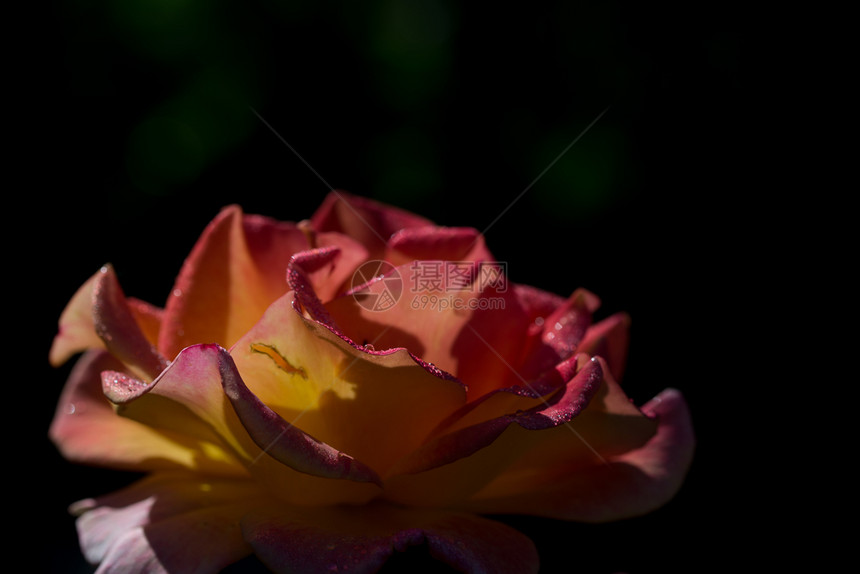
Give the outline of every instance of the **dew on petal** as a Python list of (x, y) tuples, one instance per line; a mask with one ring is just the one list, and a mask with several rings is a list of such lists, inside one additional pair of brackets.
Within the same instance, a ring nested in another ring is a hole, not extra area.
[(542, 317), (536, 317), (533, 323), (539, 327), (543, 326), (544, 322), (544, 318)]
[(70, 415), (75, 414), (76, 410), (76, 407), (74, 403), (69, 403), (66, 407), (66, 413)]

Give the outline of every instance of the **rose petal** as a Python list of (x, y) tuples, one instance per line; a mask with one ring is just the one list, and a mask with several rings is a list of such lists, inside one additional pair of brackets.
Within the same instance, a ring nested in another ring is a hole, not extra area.
[(549, 397), (564, 387), (586, 365), (589, 358), (585, 355), (577, 355), (561, 362), (553, 369), (544, 373), (540, 378), (529, 381), (522, 380), (520, 384), (492, 391), (464, 405), (439, 425), (427, 439), (434, 439), (444, 434), (515, 413), (521, 413), (547, 404)]
[(430, 441), (399, 463), (396, 468), (396, 473), (413, 474), (447, 464), (471, 455), (492, 443), (513, 423), (530, 430), (546, 429), (566, 423), (579, 414), (591, 399), (602, 379), (603, 374), (600, 364), (597, 360), (592, 360), (584, 365), (568, 383), (554, 396), (529, 410), (500, 416), (471, 425), (455, 428)]
[(73, 354), (89, 349), (104, 348), (104, 343), (96, 334), (93, 320), (92, 307), (93, 290), (96, 283), (102, 275), (101, 270), (92, 276), (78, 289), (62, 312), (59, 321), (58, 332), (52, 343), (49, 356), (50, 363), (54, 366), (59, 366), (69, 359)]
[(584, 289), (577, 289), (567, 300), (542, 319), (540, 328), (533, 331), (524, 349), (524, 358), (518, 370), (522, 377), (529, 380), (552, 368), (561, 361), (580, 351), (579, 346), (591, 324), (592, 314), (599, 306), (599, 300), (595, 295)]
[[(148, 423), (165, 414), (165, 399), (187, 410), (184, 416), (165, 417), (193, 428), (198, 424), (213, 431), (257, 479), (270, 486), (286, 500), (309, 503), (365, 502), (379, 489), (376, 485), (358, 483), (372, 481), (374, 477), (367, 468), (348, 456), (313, 438), (303, 431), (290, 426), (243, 387), (233, 359), (226, 350), (216, 345), (194, 345), (183, 350), (159, 378), (147, 385), (129, 385), (126, 380), (108, 381), (119, 388), (109, 392), (126, 410), (125, 415)], [(348, 480), (329, 480), (341, 477)], [(347, 481), (354, 486), (343, 486)]]
[(256, 444), (270, 456), (298, 471), (322, 477), (352, 480), (359, 482), (373, 482), (381, 486), (381, 481), (374, 471), (362, 463), (322, 442), (315, 439), (306, 433), (288, 423), (249, 391), (242, 380), (232, 360), (225, 350), (223, 360), (220, 365), (223, 388), (235, 411), (247, 431)]
[(629, 330), (631, 322), (630, 317), (627, 313), (619, 312), (590, 326), (578, 347), (578, 351), (595, 356), (600, 356), (606, 360), (609, 369), (616, 381), (621, 381), (625, 369), (629, 343)]
[(343, 333), (353, 341), (372, 344), (375, 349), (406, 348), (412, 353), (442, 370), (452, 374), (467, 385), (470, 399), (497, 388), (514, 385), (520, 382), (514, 370), (522, 354), (529, 318), (518, 302), (516, 295), (502, 280), (499, 284), (472, 284), (455, 291), (443, 292), (427, 282), (426, 269), (411, 263), (396, 268), (389, 276), (401, 278), (402, 291), (396, 303), (380, 308), (370, 305), (367, 301), (382, 300), (389, 287), (384, 280), (367, 283), (362, 289), (335, 299), (325, 305), (326, 315), (320, 322), (331, 322), (344, 328)]
[(393, 462), (415, 448), (439, 422), (465, 402), (465, 390), (459, 382), (438, 376), (417, 361), (404, 349), (383, 352), (369, 351), (349, 342), (327, 326), (301, 315), (294, 306), (296, 296), (291, 293), (274, 303), (255, 327), (231, 349), (231, 355), (250, 390), (282, 418), (297, 426), (310, 435), (360, 460), (382, 475)]
[(523, 573), (538, 572), (538, 557), (534, 546), (528, 538), (506, 525), (473, 515), (460, 513), (396, 508), (385, 505), (370, 505), (360, 508), (345, 507), (256, 513), (245, 517), (242, 522), (243, 532), (258, 556), (269, 568), (278, 573), (307, 574), (338, 572), (371, 573), (378, 571), (395, 551), (404, 552), (408, 547), (426, 544), (431, 556), (443, 563), (462, 572)]
[(147, 339), (137, 322), (133, 312), (127, 301), (111, 266), (106, 266), (101, 269), (93, 286), (92, 299), (92, 312), (95, 331), (103, 341), (109, 352), (124, 363), (134, 373), (148, 380), (153, 380), (169, 363)]
[(622, 519), (647, 513), (665, 504), (678, 492), (691, 463), (695, 440), (689, 411), (683, 397), (677, 390), (667, 389), (643, 407), (642, 412), (656, 419), (657, 431), (644, 445), (628, 452), (606, 457), (606, 463), (571, 470), (536, 488), (535, 481), (518, 493), (505, 497), (490, 495), (497, 485), (490, 485), (483, 494), (486, 498), (477, 499), (466, 507), (478, 512), (521, 513), (570, 520), (597, 522)]
[(48, 435), (66, 459), (74, 462), (108, 466), (120, 469), (141, 471), (165, 469), (190, 468), (211, 474), (230, 475), (244, 475), (244, 469), (218, 444), (181, 433), (152, 427), (117, 415), (102, 393), (100, 372), (121, 367), (118, 362), (104, 351), (94, 350), (83, 355), (76, 363), (60, 397)]
[(535, 287), (527, 285), (512, 283), (512, 287), (520, 304), (527, 313), (534, 323), (529, 329), (538, 330), (545, 322), (545, 318), (552, 314), (556, 309), (564, 304), (566, 299), (556, 294), (547, 292)]
[(579, 414), (597, 390), (602, 379), (600, 362), (581, 357), (579, 370), (563, 388), (531, 409), (507, 414), (444, 433), (428, 441), (413, 453), (398, 462), (386, 483), (385, 498), (403, 504), (423, 506), (460, 504), (482, 488), (526, 452), (544, 439), (546, 431), (566, 426), (569, 421)]
[(279, 222), (259, 216), (244, 216), (237, 205), (223, 209), (202, 234), (183, 266), (165, 309), (158, 347), (165, 356), (173, 357), (184, 347), (198, 343), (215, 343), (225, 346), (231, 345), (252, 326), (270, 303), (287, 291), (285, 272), (292, 253), (308, 248), (308, 242), (304, 233), (293, 224)]
[(148, 477), (120, 491), (95, 499), (84, 500), (72, 506), (71, 510), (79, 516), (77, 526), (82, 549), (88, 561), (101, 564), (99, 572), (217, 572), (252, 552), (241, 533), (238, 520), (252, 507), (266, 503), (260, 491), (252, 482), (205, 478), (198, 475), (169, 473)]
[(393, 265), (398, 266), (418, 260), (430, 260), (456, 262), (464, 262), (471, 261), (478, 262), (494, 260), (492, 255), (486, 247), (484, 239), (478, 230), (471, 228), (453, 228), (424, 226), (404, 229), (393, 234), (388, 242), (384, 259)]
[(324, 302), (328, 301), (348, 290), (356, 268), (363, 262), (367, 260), (367, 250), (359, 243), (348, 236), (332, 232), (318, 233), (316, 245), (318, 249), (329, 249), (338, 253), (327, 264), (316, 269), (313, 273), (309, 273), (309, 279), (318, 298)]
[(387, 243), (392, 234), (402, 229), (432, 225), (429, 220), (406, 211), (365, 198), (351, 195), (341, 191), (331, 191), (310, 220), (317, 231), (335, 231), (356, 239), (368, 250), (368, 259), (381, 259), (384, 255)]
[(141, 300), (131, 297), (127, 297), (126, 301), (130, 310), (146, 339), (152, 345), (157, 347), (158, 337), (160, 331), (163, 314), (163, 309)]
[(603, 375), (601, 385), (592, 396), (588, 406), (574, 419), (561, 426), (543, 431), (505, 472), (494, 478), (493, 483), (477, 496), (489, 496), (490, 490), (497, 496), (526, 491), (540, 491), (546, 485), (565, 478), (569, 474), (600, 464), (608, 464), (611, 457), (623, 454), (642, 447), (656, 432), (658, 423), (633, 405), (609, 373), (603, 360), (595, 357), (591, 362), (597, 362), (601, 367)]

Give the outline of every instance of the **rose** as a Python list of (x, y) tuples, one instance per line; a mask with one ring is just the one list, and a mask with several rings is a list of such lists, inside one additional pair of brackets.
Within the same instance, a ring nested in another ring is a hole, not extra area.
[[(507, 525), (478, 516), (482, 513), (522, 513), (591, 523), (644, 514), (668, 501), (680, 486), (692, 456), (693, 436), (686, 404), (678, 391), (668, 389), (639, 409), (629, 402), (618, 384), (626, 358), (628, 317), (621, 313), (593, 322), (598, 297), (580, 288), (567, 299), (481, 272), (500, 268), (475, 229), (437, 227), (420, 216), (334, 191), (309, 221), (294, 224), (243, 214), (236, 205), (223, 210), (204, 232), (184, 264), (163, 309), (125, 295), (111, 266), (105, 266), (80, 288), (62, 314), (50, 357), (57, 366), (83, 350), (61, 395), (49, 435), (68, 460), (150, 473), (147, 477), (118, 492), (72, 505), (85, 558), (109, 571), (214, 572), (254, 552), (274, 572), (375, 571), (396, 550), (425, 543), (433, 557), (465, 571), (524, 572), (537, 570), (538, 558), (530, 540)], [(393, 276), (410, 298), (437, 296), (440, 285), (420, 273), (452, 262), (468, 272), (445, 297), (460, 304), (410, 306), (407, 296), (375, 307), (366, 302), (388, 295)], [(356, 281), (369, 262), (384, 262), (387, 277)]]

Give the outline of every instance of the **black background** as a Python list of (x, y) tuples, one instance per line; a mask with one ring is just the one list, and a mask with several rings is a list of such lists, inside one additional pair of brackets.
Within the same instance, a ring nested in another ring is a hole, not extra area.
[(762, 262), (753, 231), (755, 208), (771, 190), (758, 184), (763, 130), (753, 111), (760, 110), (760, 63), (749, 50), (754, 27), (742, 12), (718, 3), (629, 7), (615, 2), (552, 2), (508, 8), (431, 0), (415, 3), (180, 2), (175, 4), (55, 2), (43, 16), (40, 40), (51, 55), (29, 70), (39, 101), (27, 145), (40, 160), (14, 195), (28, 210), (26, 241), (10, 245), (23, 262), (24, 285), (17, 299), (25, 309), (29, 366), (27, 399), (26, 483), (47, 479), (51, 488), (38, 488), (36, 522), (26, 530), (39, 542), (39, 566), (50, 572), (86, 572), (66, 505), (129, 482), (130, 476), (69, 465), (59, 457), (45, 434), (69, 366), (51, 370), (46, 357), (60, 312), (77, 287), (106, 262), (114, 263), (126, 293), (161, 305), (184, 258), (204, 227), (225, 204), (238, 203), (247, 211), (295, 221), (309, 216), (331, 187), (397, 204), (442, 224), (486, 230), (487, 243), (514, 280), (565, 295), (582, 285), (602, 297), (604, 314), (626, 309), (633, 317), (631, 353), (623, 387), (638, 405), (669, 385), (681, 389), (690, 405), (698, 440), (696, 458), (685, 485), (674, 500), (649, 516), (603, 525), (581, 525), (529, 518), (506, 518), (533, 538), (540, 550), (544, 572), (638, 572), (699, 571), (715, 563), (731, 564), (755, 538), (728, 535), (726, 520), (737, 520), (735, 496), (751, 444), (738, 441), (737, 425), (746, 415), (743, 409), (726, 416), (726, 378), (735, 357), (755, 344), (727, 327), (742, 321), (750, 295), (740, 290)]

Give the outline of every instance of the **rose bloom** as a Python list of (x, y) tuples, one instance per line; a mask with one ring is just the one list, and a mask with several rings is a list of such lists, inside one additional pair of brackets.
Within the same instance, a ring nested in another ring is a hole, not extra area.
[[(523, 534), (481, 514), (524, 514), (583, 522), (602, 522), (644, 514), (666, 503), (678, 490), (691, 461), (694, 441), (688, 409), (679, 391), (669, 389), (637, 408), (619, 387), (627, 352), (629, 317), (621, 312), (593, 322), (599, 298), (582, 288), (566, 298), (507, 280), (476, 229), (439, 227), (419, 216), (362, 198), (333, 191), (310, 219), (294, 224), (243, 213), (237, 205), (224, 208), (204, 231), (185, 262), (163, 308), (125, 295), (110, 265), (98, 270), (75, 294), (61, 316), (49, 359), (57, 366), (81, 352), (59, 400), (49, 436), (70, 461), (146, 473), (144, 478), (119, 491), (72, 504), (83, 554), (103, 572), (215, 572), (253, 553), (273, 572), (375, 572), (395, 552), (421, 544), (436, 559), (462, 572), (537, 572), (539, 561), (533, 542)], [(442, 284), (454, 262), (459, 272), (456, 283)]]

